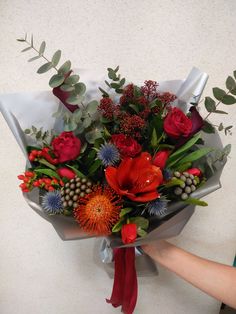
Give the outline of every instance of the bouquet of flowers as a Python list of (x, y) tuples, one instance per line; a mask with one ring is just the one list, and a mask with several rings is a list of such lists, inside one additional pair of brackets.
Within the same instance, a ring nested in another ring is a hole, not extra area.
[[(170, 237), (180, 232), (193, 212), (194, 205), (207, 206), (200, 198), (220, 187), (219, 179), (223, 166), (230, 151), (230, 145), (223, 148), (215, 128), (230, 135), (232, 126), (214, 126), (207, 120), (211, 113), (227, 114), (218, 108), (219, 104), (230, 105), (236, 103), (236, 83), (233, 77), (229, 76), (226, 82), (227, 92), (219, 88), (213, 88), (214, 99), (210, 97), (205, 97), (204, 104), (208, 113), (205, 119), (200, 115), (198, 105), (202, 92), (207, 80), (207, 75), (194, 68), (185, 81), (172, 81), (159, 83), (148, 79), (141, 85), (129, 84), (119, 73), (119, 67), (108, 69), (108, 78), (102, 87), (97, 88), (97, 83), (89, 88), (71, 68), (71, 62), (67, 61), (58, 67), (61, 56), (61, 50), (56, 51), (50, 60), (45, 57), (45, 42), (41, 43), (40, 48), (36, 50), (32, 37), (30, 42), (26, 37), (18, 40), (29, 45), (22, 51), (33, 50), (38, 54), (28, 61), (33, 61), (40, 58), (47, 60), (37, 71), (41, 74), (52, 69), (56, 72), (49, 81), (54, 97), (51, 93), (4, 95), (0, 98), (1, 111), (13, 132), (27, 159), (26, 171), (18, 176), (21, 181), (20, 187), (28, 203), (43, 217), (51, 222), (63, 239), (75, 239), (93, 236), (106, 236), (110, 247), (114, 248), (115, 274), (112, 296), (108, 302), (115, 306), (121, 305), (124, 313), (132, 313), (135, 307), (137, 296), (137, 281), (135, 267), (135, 246), (160, 238)], [(13, 107), (17, 100), (19, 106)]]

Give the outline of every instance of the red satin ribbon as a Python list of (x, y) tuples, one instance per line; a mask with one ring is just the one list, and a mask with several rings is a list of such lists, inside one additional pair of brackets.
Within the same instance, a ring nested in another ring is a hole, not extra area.
[(129, 247), (131, 248), (114, 249), (115, 272), (114, 276), (113, 291), (110, 300), (106, 299), (107, 303), (111, 303), (115, 307), (122, 306), (122, 312), (126, 314), (132, 314), (136, 305), (138, 289), (137, 282), (137, 278), (135, 266), (135, 247)]

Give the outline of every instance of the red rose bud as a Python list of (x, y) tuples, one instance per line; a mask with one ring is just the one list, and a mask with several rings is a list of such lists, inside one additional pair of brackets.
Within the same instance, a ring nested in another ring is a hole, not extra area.
[(127, 244), (132, 243), (136, 240), (137, 236), (137, 228), (136, 224), (132, 223), (128, 223), (130, 224), (123, 225), (121, 231), (122, 240), (124, 244)]
[(75, 136), (72, 132), (63, 132), (57, 137), (52, 140), (53, 151), (56, 157), (57, 156), (59, 164), (67, 161), (74, 160), (79, 156), (81, 148), (81, 143), (80, 139)]
[(142, 148), (140, 144), (135, 140), (132, 137), (124, 135), (125, 134), (113, 134), (111, 138), (112, 143), (117, 147), (122, 157), (134, 157), (140, 153)]
[(157, 152), (154, 157), (153, 160), (153, 165), (154, 165), (161, 168), (162, 170), (165, 167), (166, 163), (167, 160), (170, 154), (170, 151), (168, 150), (164, 150)]
[(188, 137), (190, 134), (192, 130), (192, 122), (179, 108), (175, 107), (173, 108), (171, 108), (171, 109), (167, 115), (164, 120), (164, 125), (163, 125), (165, 133), (170, 137), (177, 139), (181, 137)]
[(185, 171), (188, 172), (188, 173), (198, 177), (200, 177), (202, 174), (201, 170), (198, 168), (191, 168)]
[(74, 171), (68, 168), (64, 167), (59, 169), (58, 168), (57, 173), (58, 173), (60, 177), (65, 177), (70, 180), (74, 178), (76, 175)]

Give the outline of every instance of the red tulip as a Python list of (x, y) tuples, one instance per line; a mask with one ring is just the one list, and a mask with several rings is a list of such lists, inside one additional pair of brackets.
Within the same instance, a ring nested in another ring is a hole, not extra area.
[(170, 151), (168, 150), (163, 150), (158, 152), (157, 152), (154, 157), (153, 161), (153, 165), (154, 165), (161, 168), (162, 169), (164, 168), (167, 160), (170, 154)]
[(128, 223), (130, 224), (123, 225), (121, 231), (122, 240), (124, 244), (127, 244), (132, 243), (136, 240), (137, 236), (137, 228), (136, 224), (132, 223)]
[(155, 199), (159, 197), (159, 194), (156, 188), (162, 183), (163, 179), (162, 173), (159, 167), (154, 166), (152, 163), (150, 154), (143, 152), (141, 155), (135, 158), (125, 158), (121, 161), (120, 165), (116, 168), (112, 166), (106, 167), (105, 173), (106, 179), (111, 188), (115, 190), (119, 195), (123, 195), (132, 200), (138, 202), (147, 202)]
[(57, 172), (60, 176), (61, 177), (65, 177), (70, 180), (74, 178), (76, 176), (73, 170), (70, 169), (66, 167), (62, 167), (64, 168), (59, 168), (57, 171)]
[(201, 170), (198, 168), (191, 168), (185, 171), (188, 172), (188, 173), (198, 177), (200, 177), (202, 174)]

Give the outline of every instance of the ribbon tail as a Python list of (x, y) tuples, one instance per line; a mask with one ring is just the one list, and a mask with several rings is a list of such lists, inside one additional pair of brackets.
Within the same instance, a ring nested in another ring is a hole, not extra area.
[(122, 311), (126, 314), (132, 314), (136, 305), (138, 292), (138, 288), (136, 271), (135, 264), (135, 249), (134, 247), (130, 247), (125, 249), (125, 274), (124, 291), (123, 298)]
[(115, 269), (113, 287), (111, 298), (106, 300), (107, 303), (111, 303), (114, 307), (117, 307), (123, 304), (123, 292), (125, 281), (125, 249), (114, 249), (114, 253)]

